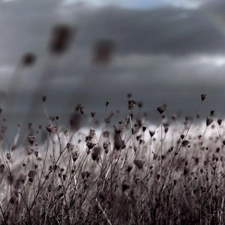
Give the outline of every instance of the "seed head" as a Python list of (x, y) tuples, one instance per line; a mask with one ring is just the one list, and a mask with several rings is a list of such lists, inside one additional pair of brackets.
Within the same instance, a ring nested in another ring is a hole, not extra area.
[(208, 117), (206, 119), (206, 126), (208, 126), (212, 124), (213, 120), (212, 118)]
[(99, 64), (106, 63), (110, 62), (110, 61), (112, 57), (115, 46), (113, 41), (106, 39), (102, 39), (98, 41), (97, 42), (94, 47), (93, 54), (94, 52), (93, 61), (93, 62)]
[(149, 133), (151, 137), (153, 137), (155, 133), (155, 131), (150, 131), (149, 129)]
[(222, 119), (218, 119), (217, 122), (219, 126), (222, 124)]
[(36, 138), (34, 138), (36, 137), (31, 135), (27, 137), (28, 142), (29, 142), (32, 146), (34, 142)]
[(81, 114), (83, 115), (86, 109), (84, 109), (86, 108), (81, 106), (79, 109)]
[(34, 152), (34, 149), (33, 149), (29, 147), (27, 149), (27, 154), (30, 155)]
[(129, 100), (128, 103), (128, 109), (131, 110), (132, 110), (136, 103), (134, 100)]
[(204, 101), (206, 97), (206, 94), (201, 94), (201, 101)]
[(183, 140), (182, 142), (182, 146), (185, 147), (189, 144), (189, 141), (187, 140)]
[(97, 146), (98, 147), (94, 147), (92, 151), (92, 156), (91, 154), (93, 161), (97, 160), (98, 161), (100, 154), (101, 148)]
[(123, 192), (130, 188), (130, 182), (126, 179), (124, 179), (122, 183), (122, 190)]
[(57, 129), (57, 126), (56, 125), (52, 125), (48, 124), (50, 125), (46, 126), (46, 130), (50, 133), (48, 134), (52, 133), (55, 133)]
[(11, 158), (11, 154), (9, 153), (7, 153), (6, 156), (9, 161)]
[(47, 98), (46, 96), (42, 96), (42, 102), (45, 102)]
[(96, 113), (95, 112), (91, 112), (91, 117), (93, 118), (94, 117)]
[(30, 52), (27, 53), (22, 56), (21, 63), (23, 66), (31, 66), (35, 63), (36, 59), (36, 55)]
[(49, 46), (49, 50), (51, 54), (54, 54), (59, 55), (65, 52), (68, 48), (71, 43), (73, 37), (75, 32), (70, 26), (62, 24), (55, 26), (52, 31), (52, 34)]
[(157, 107), (157, 111), (161, 114), (166, 110), (166, 106), (164, 104), (163, 106)]
[(137, 169), (142, 169), (144, 164), (145, 163), (141, 160), (134, 160), (134, 164), (139, 168)]

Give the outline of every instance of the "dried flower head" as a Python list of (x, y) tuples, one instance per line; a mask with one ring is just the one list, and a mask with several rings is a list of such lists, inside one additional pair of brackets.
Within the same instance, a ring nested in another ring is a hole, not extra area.
[(204, 101), (206, 97), (206, 94), (201, 94), (201, 101)]
[(130, 187), (130, 182), (126, 179), (124, 179), (122, 183), (122, 190), (123, 192), (129, 189)]
[(149, 133), (152, 138), (155, 134), (155, 131), (150, 131), (149, 129)]
[(114, 42), (110, 40), (106, 39), (102, 39), (96, 42), (98, 43), (95, 44), (93, 52), (94, 54), (93, 58), (93, 62), (98, 64), (101, 63), (106, 63), (110, 62), (110, 61), (112, 57), (115, 46)]
[(222, 119), (218, 119), (217, 122), (219, 126), (222, 124)]
[(132, 110), (136, 103), (134, 100), (129, 100), (128, 103), (128, 109), (131, 110)]
[(182, 143), (183, 148), (184, 147), (188, 146), (189, 142), (188, 140), (183, 140)]
[(92, 151), (92, 155), (91, 153), (92, 158), (95, 162), (96, 159), (98, 161), (100, 154), (101, 149), (98, 145), (97, 147), (94, 147)]
[(47, 98), (46, 96), (42, 96), (42, 102), (45, 102)]
[(30, 155), (34, 152), (34, 149), (29, 147), (27, 149), (27, 154)]
[(208, 117), (206, 119), (206, 126), (208, 126), (212, 124), (213, 120), (212, 118)]
[(72, 158), (74, 162), (78, 159), (79, 155), (80, 154), (76, 151), (72, 153)]
[(0, 173), (3, 173), (5, 169), (5, 165), (3, 164), (1, 164), (0, 167)]
[(28, 141), (32, 146), (36, 138), (34, 137), (36, 136), (29, 135), (27, 138)]
[(70, 26), (62, 24), (59, 24), (54, 27), (52, 31), (52, 34), (49, 46), (49, 50), (51, 54), (55, 54), (59, 55), (65, 52), (68, 48), (71, 43), (73, 36), (76, 31), (71, 28)]
[(46, 126), (46, 130), (50, 133), (55, 133), (57, 130), (57, 126), (56, 125), (52, 125), (48, 124), (50, 125)]
[(161, 114), (166, 110), (166, 106), (164, 104), (163, 106), (157, 107), (157, 111)]
[(81, 114), (83, 115), (86, 109), (84, 109), (86, 108), (81, 106), (79, 109)]
[(6, 157), (9, 161), (11, 159), (11, 155), (12, 154), (8, 153), (7, 152)]
[(27, 53), (22, 56), (21, 63), (23, 66), (32, 66), (35, 62), (37, 57), (36, 56), (36, 55), (30, 52)]
[(144, 164), (145, 163), (141, 160), (134, 160), (134, 164), (139, 168), (137, 169), (142, 169)]
[(96, 113), (95, 112), (91, 112), (91, 117), (93, 118), (94, 117)]

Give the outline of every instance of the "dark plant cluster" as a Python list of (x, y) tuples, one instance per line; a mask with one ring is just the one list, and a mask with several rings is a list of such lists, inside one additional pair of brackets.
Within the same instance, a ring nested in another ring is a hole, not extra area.
[[(224, 195), (224, 148), (225, 142), (223, 138), (224, 128), (222, 119), (217, 119), (212, 110), (203, 125), (196, 125), (193, 121), (199, 119), (200, 106), (195, 114), (195, 118), (185, 117), (184, 121), (176, 124), (178, 116), (174, 114), (170, 116), (166, 114), (167, 105), (156, 107), (162, 122), (152, 131), (147, 123), (147, 115), (141, 111), (143, 104), (138, 103), (128, 97), (127, 117), (110, 127), (111, 121), (116, 113), (109, 113), (103, 123), (103, 128), (94, 128), (94, 123), (90, 124), (91, 129), (85, 130), (79, 125), (88, 113), (94, 122), (96, 112), (90, 112), (79, 104), (70, 119), (70, 126), (67, 131), (56, 125), (60, 117), (51, 117), (51, 123), (37, 129), (46, 129), (48, 136), (44, 144), (37, 143), (36, 139), (39, 134), (32, 132), (32, 123), (29, 127), (30, 132), (26, 140), (26, 147), (14, 145), (7, 152), (1, 148), (0, 175), (0, 220), (1, 224), (157, 224), (224, 224), (225, 218)], [(1, 141), (4, 142), (7, 129), (2, 125), (1, 130)], [(138, 115), (133, 114), (134, 107), (140, 108)], [(200, 104), (202, 104), (206, 96), (202, 94)], [(104, 107), (109, 107), (109, 101)], [(45, 96), (42, 103), (46, 102)]]

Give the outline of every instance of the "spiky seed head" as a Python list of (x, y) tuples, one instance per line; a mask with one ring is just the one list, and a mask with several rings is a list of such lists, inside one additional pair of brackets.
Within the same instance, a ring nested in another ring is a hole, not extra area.
[(206, 94), (201, 94), (201, 101), (204, 101), (206, 97)]
[(155, 134), (155, 131), (150, 131), (149, 129), (149, 133), (152, 138)]
[(28, 142), (29, 142), (32, 146), (36, 138), (34, 137), (36, 136), (30, 135), (27, 137)]
[(206, 120), (206, 126), (208, 126), (212, 124), (213, 120), (211, 117), (207, 117)]
[(129, 100), (128, 103), (128, 109), (130, 110), (134, 109), (133, 108), (136, 104), (137, 103), (133, 100)]
[(57, 130), (57, 126), (56, 125), (52, 125), (48, 124), (50, 125), (46, 126), (46, 130), (50, 133), (55, 133)]
[(222, 119), (218, 119), (217, 122), (219, 126), (222, 124)]
[(53, 27), (53, 28), (51, 37), (49, 45), (49, 49), (50, 53), (54, 55), (54, 54), (59, 55), (64, 53), (69, 47), (72, 41), (73, 37), (76, 32), (76, 30), (71, 28), (69, 25), (63, 24), (59, 24)]
[(157, 111), (161, 114), (166, 110), (166, 106), (164, 104), (163, 106), (157, 107)]

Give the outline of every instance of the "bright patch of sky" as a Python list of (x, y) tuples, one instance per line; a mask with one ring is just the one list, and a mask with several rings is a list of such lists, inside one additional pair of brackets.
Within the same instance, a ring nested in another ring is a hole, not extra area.
[[(204, 2), (201, 0), (63, 0), (63, 5), (71, 5), (75, 4), (86, 5), (90, 5), (99, 7), (107, 5), (115, 5), (127, 8), (144, 9), (154, 8), (158, 7), (167, 6), (171, 6), (180, 8), (193, 9), (198, 8)], [(209, 1), (210, 0), (206, 0), (205, 2)]]

